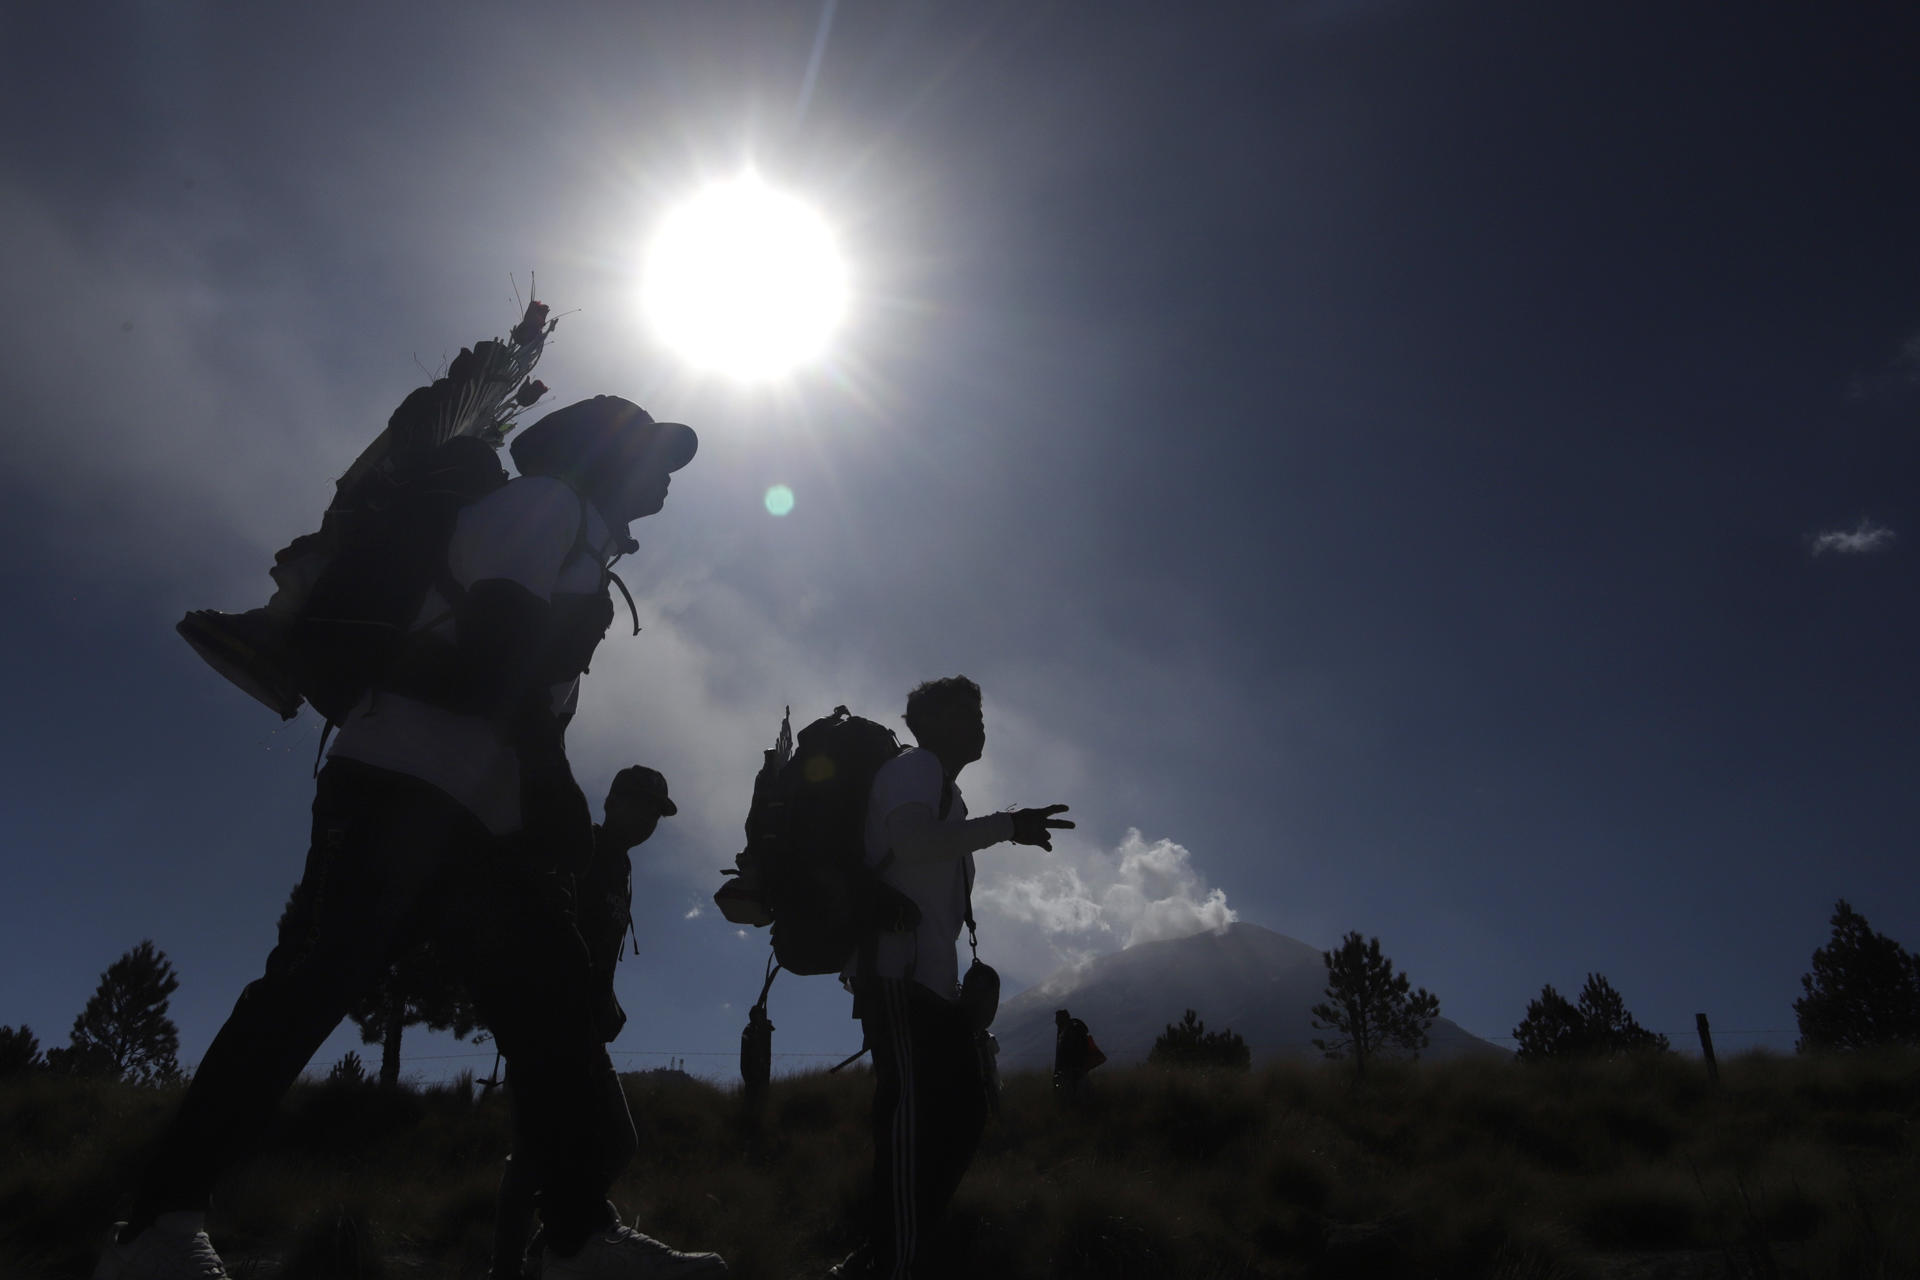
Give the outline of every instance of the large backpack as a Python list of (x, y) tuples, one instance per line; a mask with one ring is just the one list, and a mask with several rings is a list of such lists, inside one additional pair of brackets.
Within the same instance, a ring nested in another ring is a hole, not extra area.
[(305, 699), (332, 723), (342, 721), (359, 697), (391, 669), (429, 588), (446, 581), (445, 549), (460, 508), (507, 483), (496, 453), (521, 412), (547, 391), (529, 376), (554, 325), (545, 304), (534, 300), (506, 340), (492, 339), (461, 350), (442, 377), (412, 392), (392, 414), (386, 427), (336, 483), (335, 495), (317, 531), (301, 536), (277, 553), (271, 573), (277, 589), (264, 607), (238, 614), (196, 609), (185, 616), (176, 629), (216, 671), (288, 719)]
[(369, 477), (364, 498), (351, 509), (330, 511), (331, 554), (314, 580), (304, 609), (291, 623), (287, 638), (300, 693), (326, 720), (341, 722), (358, 699), (394, 668), (429, 590), (439, 587), (452, 605), (458, 599), (447, 569), (447, 547), (461, 508), (508, 483), (494, 447), (470, 435), (452, 438), (419, 457)]
[(804, 975), (842, 972), (864, 942), (881, 930), (913, 926), (917, 912), (908, 898), (885, 886), (864, 859), (865, 823), (870, 789), (879, 769), (903, 750), (892, 731), (840, 707), (791, 736), (789, 710), (774, 749), (766, 751), (747, 819), (747, 843), (714, 899), (726, 918), (735, 923), (771, 927), (772, 948), (779, 967)]

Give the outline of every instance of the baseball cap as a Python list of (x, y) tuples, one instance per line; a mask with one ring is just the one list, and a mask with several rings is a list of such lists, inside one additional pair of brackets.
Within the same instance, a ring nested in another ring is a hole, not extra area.
[(636, 404), (617, 396), (601, 395), (557, 409), (521, 431), (508, 446), (519, 473), (582, 481), (643, 466), (655, 466), (670, 473), (683, 467), (693, 458), (698, 446), (697, 434), (684, 423), (658, 421)]
[(611, 785), (610, 792), (631, 794), (634, 798), (652, 801), (663, 816), (677, 815), (677, 807), (669, 796), (666, 780), (659, 771), (645, 766), (633, 765), (618, 771)]

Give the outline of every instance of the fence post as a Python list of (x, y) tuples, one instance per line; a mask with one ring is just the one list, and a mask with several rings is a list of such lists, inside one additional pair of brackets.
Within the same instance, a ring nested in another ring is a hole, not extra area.
[(1716, 1059), (1714, 1053), (1707, 1014), (1699, 1012), (1696, 1016), (1696, 1025), (1710, 1081), (1717, 1084), (1719, 1079)]

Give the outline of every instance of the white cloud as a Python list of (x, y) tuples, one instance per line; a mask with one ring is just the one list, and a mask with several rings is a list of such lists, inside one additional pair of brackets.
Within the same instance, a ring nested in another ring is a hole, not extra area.
[(1100, 955), (1141, 943), (1185, 936), (1205, 930), (1219, 931), (1238, 919), (1223, 889), (1207, 885), (1186, 847), (1168, 838), (1151, 841), (1131, 827), (1115, 849), (1080, 851), (1060, 842), (1052, 852), (1008, 846), (982, 853), (974, 898), (977, 917), (991, 915), (992, 962), (1012, 975), (1038, 978), (1057, 969), (1081, 970)]
[(703, 914), (700, 904), (695, 904), (688, 909), (683, 915), (683, 919), (688, 920), (692, 920), (698, 918)]
[(1829, 553), (1848, 555), (1868, 554), (1885, 550), (1897, 539), (1894, 531), (1888, 527), (1874, 525), (1864, 517), (1852, 530), (1837, 530), (1818, 533), (1812, 540), (1812, 551), (1815, 556)]

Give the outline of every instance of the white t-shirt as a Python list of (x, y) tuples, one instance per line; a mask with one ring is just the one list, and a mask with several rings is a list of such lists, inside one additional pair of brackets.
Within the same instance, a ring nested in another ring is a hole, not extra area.
[(921, 908), (916, 931), (880, 934), (875, 957), (875, 975), (885, 978), (912, 978), (942, 998), (957, 999), (959, 979), (955, 948), (963, 927), (974, 870), (973, 851), (1012, 838), (1012, 818), (1003, 812), (968, 821), (966, 803), (955, 785), (947, 817), (938, 818), (945, 774), (937, 755), (915, 746), (886, 763), (876, 775), (869, 797), (864, 856), (869, 867), (885, 865), (882, 881), (908, 895)]
[[(462, 509), (447, 548), (451, 577), (463, 589), (485, 579), (514, 581), (542, 600), (605, 591), (602, 569), (622, 541), (597, 510), (562, 480), (526, 475)], [(433, 785), (467, 809), (495, 835), (509, 835), (521, 827), (518, 757), (499, 729), (481, 717), (459, 714), (407, 696), (381, 690), (362, 698), (341, 727), (328, 754), (410, 776)], [(435, 590), (425, 600), (413, 628), (451, 640), (458, 634), (451, 603)], [(556, 712), (570, 710), (577, 695), (577, 679), (552, 687)]]

